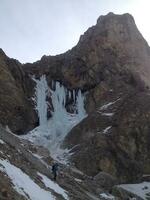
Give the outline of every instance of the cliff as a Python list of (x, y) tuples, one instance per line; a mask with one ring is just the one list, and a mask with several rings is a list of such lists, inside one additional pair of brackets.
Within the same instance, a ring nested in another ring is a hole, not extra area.
[[(58, 81), (64, 85), (69, 90), (76, 90), (80, 89), (86, 96), (85, 105), (88, 117), (70, 131), (63, 144), (65, 147), (74, 148), (73, 155), (70, 160), (81, 170), (90, 175), (95, 175), (100, 171), (106, 172), (118, 178), (120, 182), (134, 181), (141, 177), (145, 173), (150, 173), (149, 137), (150, 111), (149, 100), (150, 72), (150, 49), (147, 43), (138, 30), (132, 16), (128, 14), (118, 15), (110, 13), (99, 18), (96, 25), (88, 29), (81, 37), (77, 45), (72, 49), (63, 54), (55, 56), (44, 56), (38, 61), (32, 64), (28, 63), (24, 65), (15, 60), (8, 58), (1, 50), (0, 57), (0, 80), (1, 84), (0, 93), (0, 111), (1, 117), (0, 122), (4, 125), (6, 125), (17, 134), (24, 133), (34, 127), (38, 124), (38, 119), (34, 109), (34, 103), (30, 98), (34, 96), (35, 88), (35, 84), (31, 77), (41, 78), (39, 77), (45, 73), (49, 87), (51, 87), (53, 81)], [(75, 102), (69, 102), (67, 98), (65, 107), (67, 108)], [(50, 97), (47, 101), (51, 103)]]

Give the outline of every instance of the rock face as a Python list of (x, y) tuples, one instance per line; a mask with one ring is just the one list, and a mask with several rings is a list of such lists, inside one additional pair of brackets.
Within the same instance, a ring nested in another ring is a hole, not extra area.
[(56, 80), (61, 82), (69, 89), (82, 89), (82, 91), (90, 91), (89, 95), (87, 99), (86, 108), (88, 112), (93, 111), (103, 99), (106, 100), (106, 96), (115, 96), (122, 92), (128, 91), (132, 88), (137, 88), (142, 89), (146, 86), (149, 87), (150, 83), (149, 79), (150, 73), (149, 65), (150, 61), (150, 50), (148, 45), (136, 27), (133, 17), (129, 14), (119, 15), (114, 15), (113, 12), (99, 18), (96, 25), (90, 28), (81, 36), (77, 46), (65, 53), (57, 56), (43, 56), (41, 60), (31, 64), (26, 64), (22, 67), (27, 74), (33, 74), (38, 77), (46, 73), (49, 84), (51, 84), (51, 80)]
[(149, 47), (137, 28), (132, 17), (128, 14), (120, 15), (115, 15), (110, 13), (106, 16), (101, 16), (98, 20), (96, 25), (88, 29), (83, 36), (81, 36), (79, 41), (76, 47), (69, 51), (64, 54), (56, 56), (43, 56), (41, 60), (32, 64), (25, 64), (23, 68), (27, 73), (36, 74), (39, 76), (44, 73), (48, 75), (48, 79), (58, 80), (66, 85), (71, 88), (81, 88), (84, 90), (88, 90), (96, 86), (101, 83), (106, 82), (112, 85), (112, 80), (115, 81), (113, 84), (121, 85), (120, 81), (125, 81), (123, 82), (129, 83), (137, 79), (138, 79), (138, 75), (147, 85), (150, 85), (149, 78), (150, 71), (149, 67), (150, 55), (150, 51)]
[(71, 159), (79, 169), (90, 175), (94, 175), (101, 171), (109, 173), (116, 177), (118, 177), (119, 181), (124, 182), (128, 181), (131, 182), (136, 180), (140, 178), (143, 173), (150, 173), (149, 165), (150, 167), (149, 140), (150, 107), (150, 103), (149, 93), (145, 93), (141, 92), (137, 93), (134, 92), (133, 94), (122, 97), (116, 101), (113, 105), (113, 103), (104, 107), (101, 107), (91, 114), (72, 130), (66, 138), (65, 143), (71, 148), (75, 146), (74, 153)]
[(36, 116), (35, 112), (31, 103), (28, 99), (28, 94), (26, 86), (25, 75), (22, 69), (22, 68), (21, 64), (17, 61), (12, 59), (10, 59), (6, 56), (2, 50), (0, 50), (0, 117), (0, 123), (4, 125), (4, 126), (8, 126), (11, 130), (18, 134), (20, 134), (27, 131), (35, 126), (36, 120)]
[[(110, 13), (99, 18), (96, 25), (90, 28), (81, 36), (77, 46), (65, 53), (57, 56), (43, 56), (40, 61), (30, 64), (21, 65), (20, 63), (8, 58), (2, 53), (0, 69), (2, 70), (2, 85), (0, 95), (0, 102), (5, 105), (0, 109), (3, 117), (0, 122), (6, 125), (7, 124), (17, 133), (33, 127), (38, 122), (31, 103), (26, 98), (34, 95), (34, 84), (29, 75), (33, 75), (38, 78), (45, 73), (49, 86), (51, 85), (52, 80), (61, 82), (69, 89), (80, 89), (86, 93), (86, 100), (85, 105), (88, 115), (86, 118), (69, 133), (64, 142), (65, 147), (74, 148), (73, 154), (71, 160), (79, 169), (90, 175), (95, 175), (101, 171), (112, 175), (118, 178), (120, 182), (133, 181), (141, 177), (142, 173), (150, 173), (149, 137), (150, 101), (149, 91), (150, 81), (150, 48), (136, 27), (133, 17), (129, 14), (117, 15)], [(19, 106), (19, 112), (14, 111), (15, 106)], [(10, 98), (9, 102), (2, 102)], [(14, 115), (13, 121), (10, 121)], [(5, 93), (7, 87), (7, 95)], [(66, 101), (66, 108), (68, 103)]]

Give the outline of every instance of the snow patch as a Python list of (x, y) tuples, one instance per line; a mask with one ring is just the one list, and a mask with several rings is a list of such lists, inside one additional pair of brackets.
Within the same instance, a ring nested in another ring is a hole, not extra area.
[(37, 174), (42, 178), (42, 181), (46, 187), (51, 189), (55, 191), (57, 193), (61, 195), (67, 200), (69, 199), (67, 194), (65, 193), (67, 192), (56, 183), (51, 180), (42, 174), (40, 173)]
[(10, 126), (6, 125), (5, 130), (10, 133), (13, 134), (13, 133), (9, 127)]
[(71, 167), (71, 170), (76, 173), (81, 175), (85, 175), (83, 172), (78, 169), (74, 167)]
[[(0, 164), (2, 165), (2, 167), (0, 166), (0, 170), (8, 175), (14, 185), (14, 189), (19, 193), (27, 198), (27, 199), (32, 200), (52, 200), (56, 199), (50, 192), (46, 191), (38, 186), (31, 178), (20, 169), (10, 163), (6, 160), (0, 160)], [(29, 196), (30, 198), (27, 197)]]
[(125, 190), (134, 194), (146, 200), (147, 198), (148, 200), (148, 196), (150, 199), (150, 182), (141, 182), (143, 183), (133, 184), (124, 184), (116, 186), (124, 189), (125, 189)]
[(75, 178), (74, 180), (77, 182), (81, 183), (83, 181), (80, 179)]
[(100, 197), (101, 197), (107, 200), (115, 200), (115, 197), (110, 194), (102, 193), (101, 192)]
[(105, 104), (99, 108), (99, 111), (101, 111), (105, 110), (109, 107), (114, 104), (121, 99), (119, 97), (118, 99), (112, 102), (110, 102), (106, 104)]
[(100, 113), (104, 116), (112, 117), (114, 114), (115, 113)]
[(39, 155), (31, 152), (32, 154), (33, 155), (37, 158), (41, 160), (42, 158), (43, 157)]
[(111, 126), (109, 126), (103, 130), (102, 133), (104, 134), (108, 134), (110, 129), (113, 127)]
[(0, 139), (0, 144), (5, 144), (5, 142), (4, 141)]

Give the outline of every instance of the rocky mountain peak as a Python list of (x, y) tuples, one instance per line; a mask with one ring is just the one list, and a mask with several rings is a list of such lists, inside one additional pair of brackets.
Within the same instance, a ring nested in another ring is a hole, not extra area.
[(128, 13), (123, 14), (119, 15), (121, 14), (115, 14), (112, 12), (110, 12), (106, 15), (101, 15), (97, 20), (97, 24), (104, 23), (110, 23), (111, 20), (111, 23), (114, 23), (114, 21), (118, 21), (118, 22), (120, 21), (122, 23), (126, 22), (127, 23), (135, 23), (134, 19), (132, 15)]
[(114, 40), (116, 37), (116, 40), (121, 39), (122, 39), (122, 43), (126, 38), (126, 37), (130, 37), (131, 40), (131, 35), (134, 35), (133, 39), (135, 36), (142, 37), (136, 26), (133, 16), (127, 13), (122, 15), (117, 15), (111, 12), (106, 15), (101, 15), (98, 19), (96, 25), (88, 29), (81, 38), (90, 35), (90, 37), (94, 37), (98, 35), (103, 37), (107, 37), (111, 40)]
[(149, 65), (150, 61), (150, 49), (147, 43), (139, 31), (135, 23), (133, 18), (130, 14), (116, 15), (112, 13), (107, 14), (109, 15), (99, 17), (96, 25), (88, 29), (80, 38), (78, 45), (72, 50), (74, 54), (81, 57), (87, 63), (89, 67), (92, 66), (98, 65), (100, 69), (103, 65), (108, 66), (118, 71), (123, 71), (128, 70), (135, 75), (140, 74), (140, 78), (146, 85), (150, 86), (149, 75), (150, 77), (150, 69)]
[(105, 16), (100, 16), (97, 21), (97, 26), (96, 24), (97, 30), (98, 28), (100, 32), (106, 32), (106, 35), (110, 41), (116, 41), (123, 42), (123, 43), (128, 41), (129, 42), (135, 42), (135, 41), (139, 43), (141, 39), (143, 43), (145, 41), (143, 37), (139, 31), (135, 23), (133, 16), (127, 13), (122, 15), (117, 15), (113, 13), (109, 13)]
[[(130, 14), (116, 15), (110, 12), (108, 15), (99, 17), (96, 25), (88, 29), (81, 37), (77, 45), (66, 53), (55, 56), (43, 56), (41, 60), (31, 64), (29, 63), (22, 65), (10, 58), (2, 59), (4, 52), (0, 49), (0, 85), (0, 117), (1, 115), (0, 123), (4, 126), (8, 125), (11, 130), (17, 134), (24, 134), (34, 128), (38, 131), (38, 116), (35, 108), (40, 108), (42, 115), (44, 110), (45, 122), (49, 121), (54, 125), (52, 118), (61, 122), (60, 124), (66, 125), (62, 119), (73, 119), (74, 114), (79, 114), (79, 110), (85, 110), (86, 116), (83, 120), (68, 132), (66, 138), (60, 141), (61, 147), (69, 148), (71, 152), (70, 162), (74, 164), (78, 169), (90, 176), (94, 176), (102, 172), (110, 174), (120, 182), (134, 181), (141, 180), (142, 175), (150, 173), (149, 137), (150, 111), (150, 97), (149, 93), (150, 79), (150, 48), (136, 26), (133, 18)], [(56, 110), (62, 114), (60, 117), (55, 117)], [(63, 106), (59, 110), (54, 107), (55, 101), (57, 102), (56, 106)], [(57, 135), (61, 135), (63, 131), (57, 131)], [(44, 135), (45, 141), (50, 138)], [(62, 94), (57, 100), (52, 100)], [(67, 114), (63, 115), (62, 108)], [(60, 130), (66, 128), (59, 126)], [(41, 96), (43, 96), (42, 100), (38, 101)], [(52, 126), (46, 126), (50, 129)]]

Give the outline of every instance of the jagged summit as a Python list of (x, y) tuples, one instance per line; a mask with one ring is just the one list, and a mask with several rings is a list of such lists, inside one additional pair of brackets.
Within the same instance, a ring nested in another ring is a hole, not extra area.
[(98, 35), (102, 37), (111, 37), (108, 39), (112, 40), (118, 39), (122, 39), (123, 41), (128, 39), (129, 41), (135, 37), (135, 39), (142, 39), (146, 42), (137, 28), (135, 21), (132, 15), (128, 13), (122, 14), (115, 14), (111, 12), (106, 15), (101, 15), (97, 20), (97, 24), (91, 27), (82, 35), (81, 36), (77, 46), (84, 41), (87, 42), (86, 37), (92, 39), (97, 38), (98, 36)]
[(100, 42), (96, 44), (98, 49), (98, 45), (101, 45), (103, 37), (107, 42), (107, 40), (111, 43), (113, 44), (117, 42), (122, 42), (122, 45), (126, 45), (126, 41), (128, 43), (133, 43), (133, 45), (140, 43), (140, 39), (144, 44), (147, 44), (143, 37), (139, 31), (135, 23), (133, 16), (127, 13), (125, 14), (119, 15), (111, 12), (106, 15), (103, 15), (98, 18), (97, 23), (95, 26), (93, 26), (86, 31), (81, 37), (77, 46), (81, 43), (83, 43), (83, 41), (88, 42), (88, 39), (94, 43), (95, 40)]
[(97, 24), (102, 23), (100, 22), (107, 20), (105, 21), (112, 20), (124, 20), (132, 22), (135, 22), (133, 16), (132, 15), (128, 13), (122, 14), (115, 14), (112, 12), (110, 12), (106, 15), (101, 15), (97, 20)]
[(122, 15), (117, 15), (111, 12), (104, 16), (100, 16), (97, 21), (97, 25), (98, 29), (102, 29), (99, 31), (107, 31), (109, 35), (110, 39), (114, 39), (117, 38), (121, 40), (119, 41), (125, 42), (125, 40), (141, 40), (139, 39), (144, 40), (143, 36), (142, 36), (137, 27), (134, 20), (133, 16), (127, 13)]

